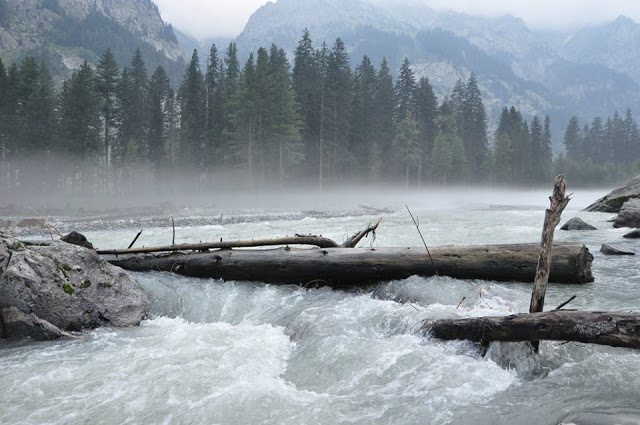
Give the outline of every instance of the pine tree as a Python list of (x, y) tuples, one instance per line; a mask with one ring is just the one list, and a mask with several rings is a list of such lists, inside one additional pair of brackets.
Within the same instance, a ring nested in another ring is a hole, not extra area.
[(415, 105), (416, 83), (415, 77), (410, 65), (408, 58), (405, 58), (400, 68), (395, 90), (396, 96), (396, 122), (400, 122), (410, 114), (415, 113)]
[(329, 55), (327, 67), (326, 97), (325, 104), (328, 112), (327, 121), (327, 134), (330, 146), (330, 161), (329, 170), (335, 176), (342, 170), (349, 169), (352, 163), (352, 158), (349, 158), (348, 147), (348, 140), (350, 132), (350, 121), (352, 110), (352, 76), (347, 51), (342, 41), (339, 37), (335, 42)]
[(180, 127), (181, 139), (181, 154), (183, 159), (188, 166), (192, 166), (196, 170), (200, 170), (206, 165), (205, 160), (202, 155), (202, 150), (204, 147), (205, 125), (205, 94), (204, 79), (200, 67), (200, 63), (197, 51), (195, 49), (182, 82), (179, 92), (181, 116), (181, 123)]
[(481, 169), (488, 147), (486, 112), (483, 103), (480, 91), (475, 74), (472, 73), (465, 88), (462, 117), (463, 125), (461, 133), (464, 146), (468, 157), (472, 172), (475, 177), (481, 177)]
[(438, 181), (445, 185), (452, 183), (457, 183), (465, 181), (469, 173), (469, 167), (467, 158), (462, 141), (458, 134), (457, 126), (455, 116), (451, 105), (446, 100), (441, 107), (438, 125), (438, 133), (434, 142), (434, 147), (432, 155), (432, 164), (429, 169), (431, 181)]
[(305, 146), (306, 165), (311, 169), (316, 168), (314, 165), (319, 163), (319, 152), (318, 152), (320, 128), (320, 113), (322, 80), (317, 58), (317, 54), (314, 50), (309, 30), (305, 28), (294, 54), (293, 81), (293, 86), (300, 105), (303, 124), (303, 139)]
[(353, 109), (351, 125), (351, 139), (349, 151), (354, 160), (353, 167), (358, 175), (364, 176), (376, 159), (372, 157), (375, 152), (372, 146), (376, 136), (376, 119), (375, 115), (376, 103), (376, 71), (369, 58), (365, 55), (360, 65), (356, 68), (354, 76), (353, 101)]
[(395, 105), (395, 94), (393, 82), (387, 61), (383, 58), (377, 77), (376, 85), (375, 106), (373, 111), (375, 126), (375, 134), (371, 165), (371, 174), (374, 179), (392, 175), (392, 167), (385, 166), (386, 160), (392, 157), (392, 141), (394, 137), (395, 127), (394, 123)]
[(299, 106), (296, 100), (285, 52), (273, 45), (270, 50), (269, 63), (270, 67), (267, 100), (268, 110), (266, 115), (267, 125), (267, 140), (271, 151), (277, 152), (276, 160), (278, 165), (274, 168), (278, 170), (277, 178), (280, 190), (284, 190), (284, 183), (288, 176), (288, 170), (302, 161), (304, 153), (301, 136), (302, 123), (298, 112)]
[(531, 169), (530, 182), (544, 182), (545, 178), (544, 169), (543, 144), (543, 128), (539, 118), (536, 114), (532, 120), (530, 128), (531, 158), (530, 157)]
[(102, 101), (102, 110), (104, 126), (104, 159), (107, 170), (110, 165), (110, 154), (112, 134), (112, 130), (116, 124), (116, 98), (120, 72), (119, 67), (111, 49), (107, 49), (98, 63), (96, 68), (97, 88), (100, 94)]
[(511, 182), (513, 177), (512, 164), (512, 149), (511, 140), (508, 133), (502, 132), (497, 136), (494, 152), (494, 166), (493, 173), (495, 177), (495, 181), (500, 184), (507, 184)]
[(416, 99), (417, 119), (420, 131), (420, 143), (423, 154), (419, 163), (418, 178), (419, 183), (422, 178), (422, 170), (426, 165), (433, 149), (434, 142), (437, 131), (437, 124), (438, 104), (432, 87), (427, 77), (422, 77), (419, 81), (416, 94)]
[(167, 157), (166, 152), (166, 147), (168, 136), (168, 105), (171, 86), (166, 72), (162, 66), (158, 66), (152, 75), (149, 86), (149, 160), (156, 173), (166, 164)]
[(206, 103), (206, 134), (205, 138), (206, 140), (208, 163), (211, 164), (219, 163), (217, 158), (218, 154), (221, 150), (221, 138), (224, 124), (223, 99), (222, 81), (223, 75), (222, 63), (218, 57), (218, 53), (215, 43), (210, 48), (207, 64), (207, 69), (205, 77)]
[(583, 159), (582, 152), (582, 143), (583, 139), (579, 125), (577, 117), (573, 116), (570, 120), (564, 135), (564, 143), (567, 155), (567, 159), (576, 161), (580, 161)]
[(139, 48), (131, 61), (130, 68), (124, 68), (120, 80), (118, 92), (118, 102), (119, 106), (118, 113), (119, 126), (118, 131), (119, 135), (117, 143), (116, 156), (120, 163), (132, 163), (148, 158), (148, 95), (149, 85), (147, 70)]
[(551, 121), (549, 115), (545, 115), (542, 145), (542, 175), (545, 181), (552, 178), (552, 174), (551, 172), (553, 159), (552, 148)]
[(65, 154), (80, 159), (81, 166), (86, 160), (98, 157), (101, 144), (101, 106), (94, 72), (86, 60), (78, 70), (73, 73), (70, 79), (63, 83), (61, 98), (60, 113), (61, 138), (63, 142), (62, 149)]
[(405, 187), (408, 188), (410, 181), (410, 172), (411, 168), (417, 168), (420, 158), (422, 154), (422, 150), (419, 141), (419, 130), (417, 121), (409, 114), (399, 124), (396, 136), (393, 141), (393, 147), (396, 161), (400, 167), (404, 169), (405, 179)]

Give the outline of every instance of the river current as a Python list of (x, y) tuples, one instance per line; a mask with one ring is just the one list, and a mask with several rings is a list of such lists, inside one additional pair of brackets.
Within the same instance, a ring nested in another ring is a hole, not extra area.
[[(229, 282), (181, 277), (166, 273), (138, 273), (134, 275), (151, 298), (151, 317), (138, 328), (120, 329), (103, 328), (87, 333), (83, 339), (48, 342), (0, 342), (0, 424), (514, 424), (601, 423), (615, 416), (617, 421), (640, 419), (640, 352), (578, 343), (542, 342), (539, 356), (532, 356), (519, 344), (493, 344), (486, 353), (470, 342), (442, 342), (418, 332), (422, 321), (444, 318), (502, 315), (528, 311), (531, 284), (414, 277), (380, 284), (366, 291), (347, 292), (268, 285), (258, 282)], [(420, 227), (429, 246), (539, 242), (548, 193), (544, 191), (514, 192), (478, 192), (453, 194), (441, 192), (399, 193), (374, 198), (372, 194), (312, 197), (300, 201), (312, 214), (288, 201), (269, 208), (225, 207), (185, 210), (176, 222), (176, 243), (269, 237), (312, 233), (341, 241), (380, 215), (317, 214), (317, 210), (350, 211), (362, 203), (394, 208), (394, 213), (386, 214), (374, 238), (364, 239), (362, 246), (422, 246), (422, 242), (403, 204), (408, 204), (420, 222)], [(600, 230), (585, 232), (556, 231), (556, 241), (585, 242), (594, 256), (594, 283), (579, 286), (550, 284), (546, 301), (547, 310), (575, 295), (570, 309), (640, 312), (640, 263), (637, 257), (604, 257), (598, 252), (603, 242), (640, 253), (639, 242), (621, 238), (630, 229), (613, 229), (607, 221), (615, 215), (580, 211), (605, 191), (577, 192), (563, 215), (563, 222), (577, 215)], [(138, 230), (124, 221), (117, 226), (77, 225), (99, 248), (125, 248)], [(145, 229), (137, 245), (167, 245), (172, 239), (170, 224)], [(196, 225), (199, 216), (224, 213), (261, 218), (229, 224)]]

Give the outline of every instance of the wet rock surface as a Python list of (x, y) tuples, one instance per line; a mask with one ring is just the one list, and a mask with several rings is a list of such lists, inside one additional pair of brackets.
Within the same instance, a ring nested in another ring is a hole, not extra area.
[(9, 237), (1, 237), (0, 242), (0, 321), (2, 325), (2, 337), (16, 338), (29, 337), (36, 339), (52, 339), (75, 332), (107, 325), (121, 327), (138, 325), (148, 314), (149, 302), (146, 294), (130, 274), (109, 264), (93, 251), (88, 249), (60, 241), (48, 242), (37, 245), (28, 245)]
[(569, 231), (584, 230), (597, 230), (597, 228), (585, 222), (579, 218), (572, 218), (561, 227), (561, 230)]
[(632, 199), (640, 199), (640, 175), (623, 186), (614, 190), (585, 209), (585, 211), (594, 212), (603, 212), (616, 213), (620, 212), (625, 203)]
[(614, 223), (614, 227), (618, 228), (625, 227), (636, 228), (640, 228), (640, 199), (633, 199), (628, 201), (624, 204), (617, 217)]
[(630, 251), (620, 249), (604, 243), (599, 251), (605, 255), (614, 256), (635, 255), (635, 253)]

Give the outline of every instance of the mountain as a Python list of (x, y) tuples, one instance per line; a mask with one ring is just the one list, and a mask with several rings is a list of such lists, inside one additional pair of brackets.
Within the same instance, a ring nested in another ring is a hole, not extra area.
[(577, 63), (596, 64), (601, 64), (627, 75), (640, 84), (640, 74), (638, 70), (640, 66), (640, 25), (628, 17), (620, 16), (615, 21), (605, 25), (582, 29), (567, 40), (565, 44), (561, 47), (560, 52), (566, 59)]
[[(252, 15), (243, 31), (236, 40), (241, 55), (273, 43), (292, 54), (304, 28), (308, 28), (317, 48), (325, 40), (330, 46), (338, 36), (346, 43), (354, 67), (366, 53), (376, 65), (386, 56), (393, 70), (397, 70), (404, 57), (409, 57), (417, 76), (428, 76), (440, 98), (448, 94), (458, 78), (466, 79), (473, 72), (477, 74), (491, 123), (495, 123), (502, 106), (515, 105), (529, 119), (535, 114), (551, 114), (557, 144), (570, 117), (575, 114), (585, 120), (598, 116), (608, 116), (616, 109), (621, 111), (629, 107), (640, 111), (640, 74), (633, 72), (640, 60), (640, 32), (636, 23), (627, 18), (621, 18), (607, 26), (579, 31), (574, 34), (549, 34), (531, 30), (521, 19), (510, 16), (495, 18), (478, 17), (462, 13), (436, 11), (415, 0), (394, 1), (366, 0), (278, 0), (260, 8)], [(599, 42), (592, 51), (589, 47), (597, 38)]]
[(171, 26), (164, 23), (155, 4), (150, 0), (0, 0), (0, 58), (7, 63), (19, 61), (28, 54), (48, 63), (58, 81), (65, 78), (85, 60), (95, 64), (107, 48), (111, 48), (121, 65), (128, 64), (136, 49), (140, 48), (147, 65), (151, 70), (158, 65), (162, 65), (174, 81), (180, 77), (185, 67), (184, 55)]

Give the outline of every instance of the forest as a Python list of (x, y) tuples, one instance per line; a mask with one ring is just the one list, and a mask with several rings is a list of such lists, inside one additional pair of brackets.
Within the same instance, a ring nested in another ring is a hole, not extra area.
[(194, 191), (231, 181), (234, 189), (279, 190), (302, 184), (322, 190), (349, 182), (363, 184), (389, 183), (406, 188), (476, 184), (533, 186), (548, 183), (556, 173), (565, 173), (573, 185), (606, 185), (640, 172), (640, 131), (631, 111), (605, 119), (597, 117), (583, 126), (577, 117), (570, 119), (563, 137), (565, 152), (553, 158), (549, 117), (533, 116), (529, 123), (515, 107), (504, 107), (495, 130), (491, 132), (476, 75), (458, 81), (448, 96), (438, 100), (427, 76), (417, 78), (407, 57), (394, 78), (385, 59), (376, 67), (367, 56), (352, 70), (348, 51), (341, 40), (315, 48), (308, 30), (304, 32), (294, 53), (292, 66), (284, 50), (274, 45), (251, 53), (243, 65), (233, 42), (221, 53), (214, 44), (203, 62), (194, 51), (178, 89), (173, 89), (164, 67), (158, 66), (150, 75), (140, 50), (123, 69), (110, 48), (106, 50), (95, 67), (85, 63), (57, 88), (44, 61), (31, 56), (10, 65), (0, 64), (0, 193), (70, 191), (108, 194), (126, 190), (133, 182), (147, 188), (165, 185), (177, 174), (185, 177)]

